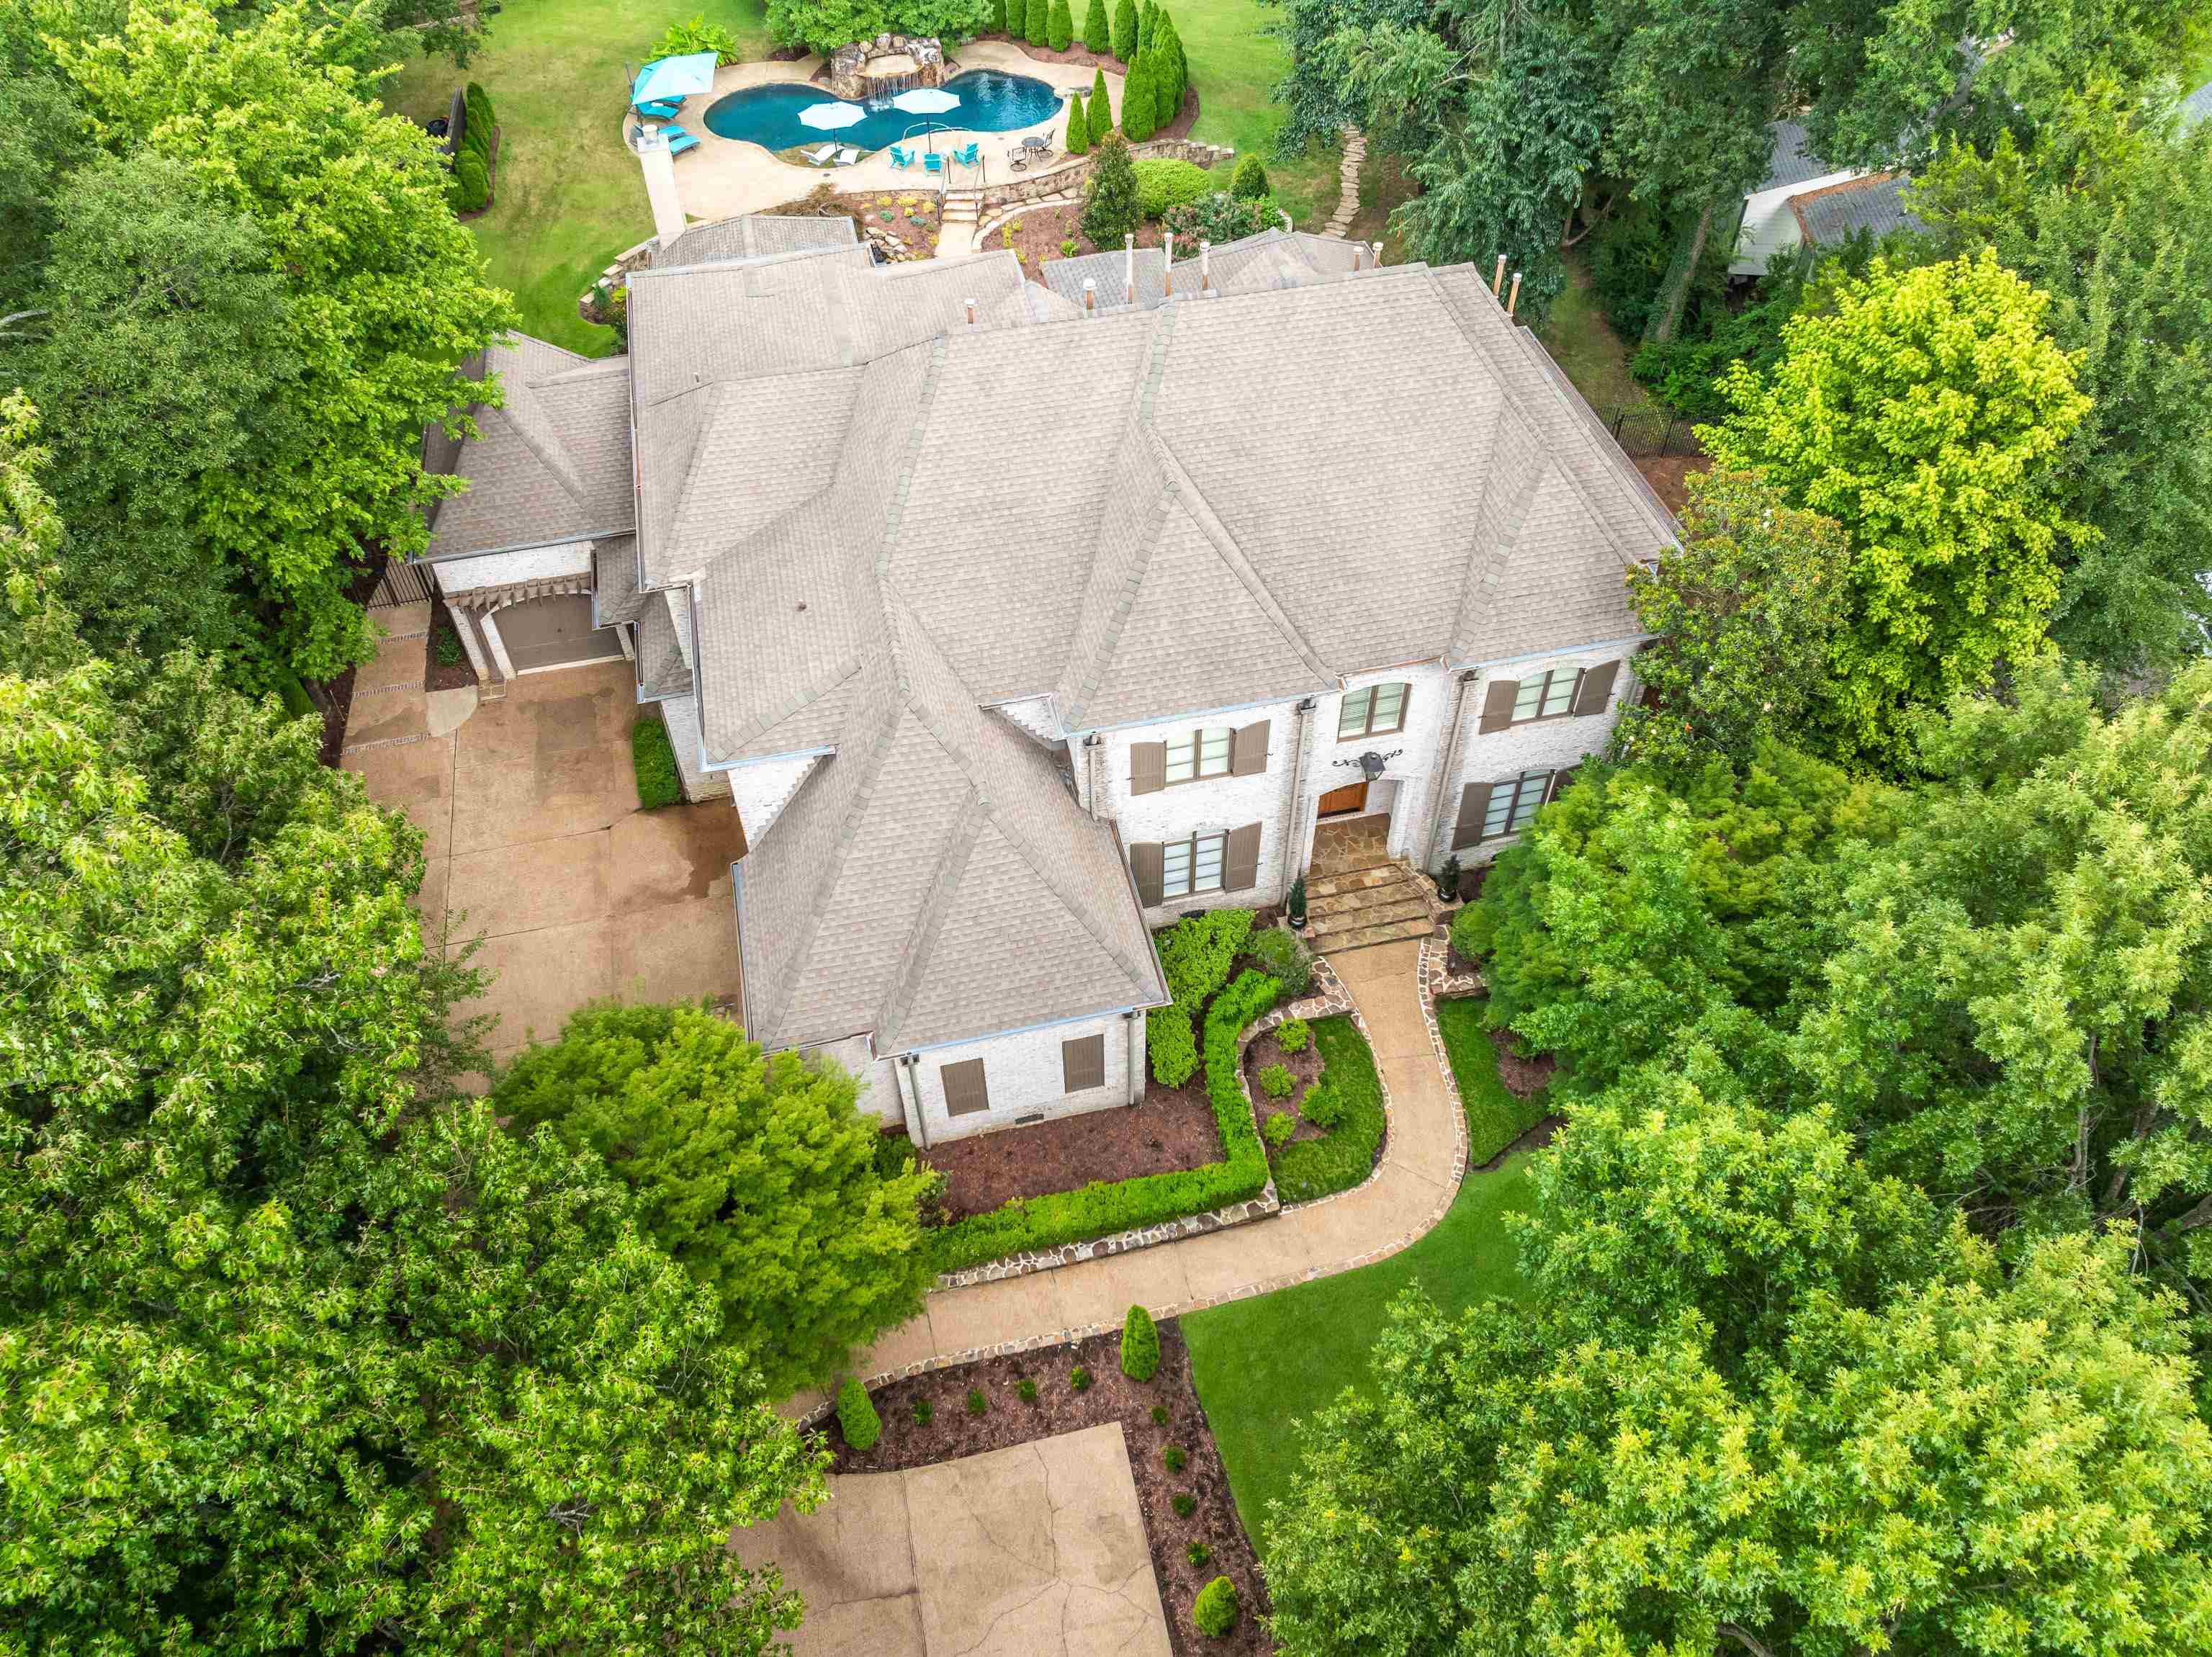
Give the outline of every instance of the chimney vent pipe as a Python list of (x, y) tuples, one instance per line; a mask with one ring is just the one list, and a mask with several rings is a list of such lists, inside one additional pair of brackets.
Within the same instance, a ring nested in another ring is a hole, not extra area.
[(972, 296), (965, 300), (966, 320), (969, 326), (973, 328), (976, 320), (975, 310), (976, 302)]
[(1500, 253), (1497, 259), (1492, 289), (1494, 298), (1500, 296), (1503, 287), (1504, 275), (1508, 261), (1505, 254)]
[(1201, 294), (1210, 292), (1210, 240), (1201, 238), (1200, 243), (1200, 261), (1201, 275), (1200, 289)]
[(1517, 303), (1517, 298), (1522, 283), (1522, 273), (1516, 271), (1514, 275), (1506, 309), (1509, 319), (1514, 315)]
[(1087, 318), (1097, 314), (1096, 283), (1094, 279), (1086, 277), (1084, 283), (1084, 308)]

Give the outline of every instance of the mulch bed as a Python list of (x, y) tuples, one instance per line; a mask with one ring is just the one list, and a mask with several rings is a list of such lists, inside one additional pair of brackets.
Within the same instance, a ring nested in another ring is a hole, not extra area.
[[(1310, 1036), (1307, 1046), (1297, 1053), (1284, 1053), (1273, 1030), (1255, 1038), (1248, 1047), (1244, 1060), (1246, 1082), (1258, 1122), (1263, 1123), (1268, 1115), (1279, 1111), (1295, 1111), (1308, 1086), (1320, 1078), (1322, 1068), (1318, 1045)], [(1260, 1071), (1279, 1063), (1291, 1072), (1297, 1083), (1289, 1094), (1279, 1100), (1269, 1097), (1261, 1084)], [(1293, 1141), (1323, 1137), (1326, 1130), (1299, 1117)]]
[(303, 681), (309, 696), (324, 720), (324, 734), (319, 759), (326, 769), (339, 767), (349, 720), (356, 670), (349, 667), (336, 678), (325, 681)]
[[(1173, 1320), (1160, 1324), (1161, 1365), (1150, 1383), (1135, 1384), (1120, 1372), (1118, 1333), (978, 1362), (888, 1384), (871, 1394), (884, 1426), (881, 1439), (865, 1454), (847, 1447), (833, 1420), (824, 1429), (836, 1454), (832, 1471), (839, 1474), (888, 1471), (927, 1465), (1118, 1421), (1122, 1426), (1173, 1649), (1181, 1657), (1228, 1654), (1255, 1657), (1276, 1650), (1261, 1622), (1271, 1605), (1203, 1410), (1191, 1381), (1187, 1348)], [(1236, 1582), (1244, 1613), (1231, 1636), (1217, 1642), (1195, 1636), (1189, 1617), (1198, 1591), (1218, 1575)], [(1169, 1472), (1161, 1454), (1170, 1443), (1182, 1446), (1189, 1459), (1182, 1472)], [(1079, 1394), (1068, 1383), (1078, 1363), (1089, 1370), (1094, 1384)], [(971, 1388), (981, 1391), (989, 1407), (981, 1416), (969, 1415), (965, 1399)], [(934, 1414), (927, 1426), (915, 1423), (912, 1408), (918, 1398), (928, 1400)], [(1176, 1514), (1172, 1498), (1182, 1492), (1197, 1498), (1189, 1518)], [(1203, 1567), (1190, 1563), (1186, 1548), (1200, 1542), (1211, 1553)], [(1024, 1377), (1036, 1384), (1036, 1401), (1023, 1403), (1017, 1389)], [(1156, 1404), (1168, 1410), (1168, 1424), (1156, 1426), (1151, 1413)]]
[[(1073, 203), (1026, 210), (988, 234), (977, 251), (996, 251), (1008, 246), (1006, 232), (1013, 229), (1012, 246), (1019, 254), (1024, 271), (1030, 280), (1042, 283), (1042, 263), (1066, 257), (1061, 242), (1073, 239), (1078, 256), (1103, 251), (1081, 233), (1081, 205)], [(1164, 232), (1158, 221), (1146, 221), (1136, 228), (1136, 245), (1140, 247), (1160, 247)], [(1100, 304), (1121, 302), (1119, 292), (1108, 292), (1102, 284)]]
[[(919, 258), (930, 257), (939, 233), (939, 204), (933, 192), (902, 190), (883, 192), (839, 192), (826, 178), (806, 196), (764, 210), (769, 215), (778, 216), (849, 217), (861, 234), (872, 228), (896, 236)], [(892, 215), (888, 222), (880, 216), (886, 211)], [(910, 218), (906, 208), (915, 209)]]
[(429, 628), (425, 637), (425, 691), (435, 691), (461, 688), (478, 684), (477, 675), (464, 649), (459, 663), (449, 665), (440, 661), (436, 646), (441, 637), (451, 633), (458, 645), (459, 639), (459, 629), (441, 592), (433, 596)]
[(1493, 1029), (1486, 1032), (1496, 1051), (1499, 1078), (1507, 1090), (1518, 1099), (1528, 1099), (1548, 1085), (1557, 1067), (1557, 1058), (1547, 1053), (1523, 1058), (1513, 1051), (1517, 1037), (1510, 1029)]
[(949, 1221), (993, 1210), (1010, 1201), (1077, 1189), (1086, 1184), (1199, 1167), (1221, 1159), (1220, 1137), (1200, 1077), (1182, 1087), (1170, 1090), (1152, 1084), (1138, 1106), (1106, 1107), (1079, 1115), (951, 1142), (923, 1152), (921, 1160), (945, 1177), (945, 1206)]

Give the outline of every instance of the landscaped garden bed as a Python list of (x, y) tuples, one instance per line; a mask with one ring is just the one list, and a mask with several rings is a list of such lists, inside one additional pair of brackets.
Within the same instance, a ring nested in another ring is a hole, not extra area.
[[(1283, 1026), (1255, 1039), (1247, 1051), (1247, 1069), (1255, 1105), (1263, 1118), (1271, 1114), (1291, 1112), (1297, 1125), (1292, 1136), (1279, 1143), (1269, 1139), (1271, 1163), (1278, 1195), (1285, 1203), (1308, 1202), (1358, 1186), (1375, 1170), (1384, 1141), (1388, 1122), (1380, 1080), (1370, 1045), (1349, 1016), (1331, 1015), (1306, 1023), (1304, 1046), (1285, 1051)], [(1290, 1091), (1277, 1094), (1281, 1078), (1267, 1074), (1278, 1066), (1292, 1078)]]
[(442, 593), (433, 593), (430, 624), (425, 640), (425, 691), (435, 691), (462, 688), (477, 684), (477, 674), (466, 653), (456, 620), (447, 607)]
[[(1121, 1424), (1174, 1650), (1182, 1657), (1274, 1652), (1261, 1621), (1268, 1608), (1266, 1590), (1206, 1418), (1192, 1384), (1188, 1355), (1178, 1326), (1173, 1320), (1159, 1325), (1160, 1363), (1150, 1381), (1134, 1381), (1120, 1370), (1118, 1333), (998, 1358), (889, 1383), (870, 1394), (882, 1424), (880, 1438), (866, 1453), (852, 1450), (834, 1422), (827, 1428), (837, 1474), (890, 1471), (928, 1465), (1117, 1421)], [(1190, 1612), (1200, 1589), (1222, 1575), (1235, 1583), (1243, 1609), (1236, 1629), (1224, 1639), (1201, 1638), (1193, 1629)], [(1167, 1465), (1170, 1446), (1182, 1449), (1185, 1465), (1178, 1471)], [(1078, 1365), (1091, 1379), (1080, 1392), (1070, 1381)], [(916, 1405), (927, 1405), (927, 1422), (916, 1421)], [(1189, 1513), (1177, 1512), (1177, 1497), (1188, 1497)]]
[(945, 1177), (944, 1206), (953, 1221), (989, 1212), (1008, 1203), (1075, 1190), (1087, 1184), (1198, 1168), (1221, 1158), (1221, 1138), (1202, 1084), (1196, 1080), (1179, 1089), (1151, 1086), (1141, 1102), (933, 1146), (921, 1159)]
[(1547, 1142), (1561, 1118), (1547, 1116), (1543, 1105), (1557, 1062), (1547, 1054), (1524, 1057), (1516, 1050), (1519, 1039), (1509, 1030), (1492, 1030), (1486, 1026), (1486, 1001), (1480, 996), (1439, 1001), (1436, 1008), (1437, 1026), (1468, 1120), (1469, 1167), (1492, 1166), (1507, 1153)]

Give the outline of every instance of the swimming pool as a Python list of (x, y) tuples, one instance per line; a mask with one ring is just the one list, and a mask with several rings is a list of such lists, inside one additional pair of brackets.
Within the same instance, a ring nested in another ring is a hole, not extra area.
[(924, 115), (898, 109), (888, 98), (847, 107), (864, 110), (862, 119), (842, 127), (822, 129), (801, 123), (800, 113), (815, 106), (838, 102), (817, 86), (775, 82), (737, 90), (713, 103), (703, 118), (707, 129), (722, 137), (755, 143), (774, 151), (834, 143), (867, 150), (879, 149), (911, 134), (919, 142), (925, 128), (995, 132), (1030, 126), (1054, 116), (1061, 107), (1060, 94), (1048, 84), (1032, 77), (989, 70), (963, 71), (945, 84), (944, 91), (960, 99), (959, 107)]

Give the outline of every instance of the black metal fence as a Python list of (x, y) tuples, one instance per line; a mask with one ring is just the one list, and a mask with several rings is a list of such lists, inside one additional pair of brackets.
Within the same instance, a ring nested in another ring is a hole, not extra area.
[(1607, 429), (1626, 453), (1635, 457), (1698, 456), (1704, 452), (1694, 434), (1695, 418), (1674, 412), (1655, 400), (1619, 405), (1605, 421)]

